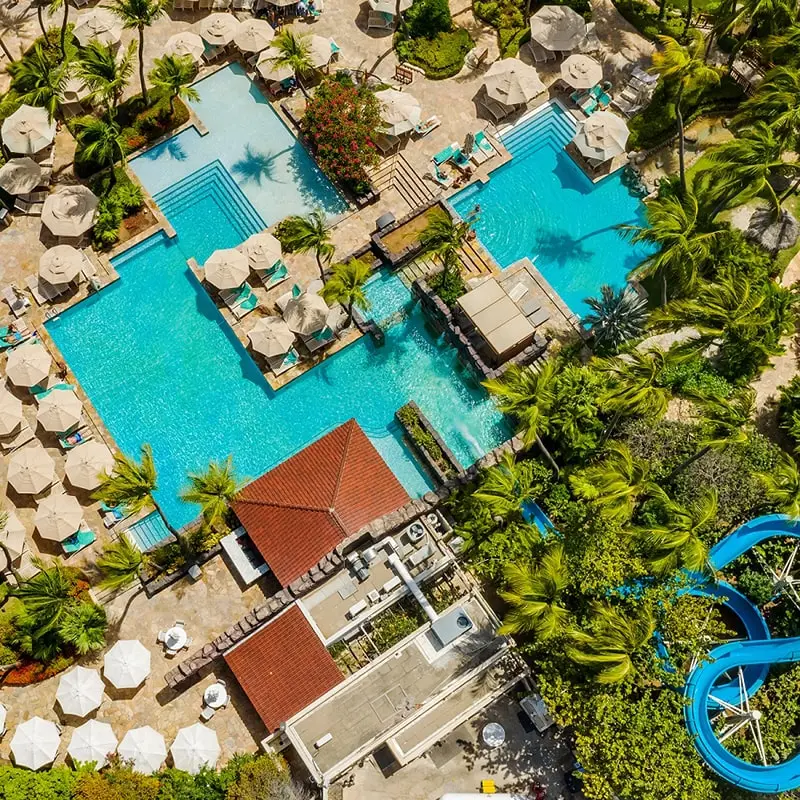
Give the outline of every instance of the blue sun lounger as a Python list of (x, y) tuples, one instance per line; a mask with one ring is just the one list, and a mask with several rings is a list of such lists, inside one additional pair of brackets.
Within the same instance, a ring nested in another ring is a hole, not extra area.
[(462, 151), (457, 143), (453, 143), (432, 157), (433, 162), (437, 166), (439, 166), (458, 155)]

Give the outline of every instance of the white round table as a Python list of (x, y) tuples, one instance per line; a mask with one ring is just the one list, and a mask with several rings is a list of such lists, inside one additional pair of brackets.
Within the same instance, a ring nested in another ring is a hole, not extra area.
[(496, 748), (500, 746), (504, 743), (506, 736), (506, 732), (502, 725), (496, 722), (490, 722), (485, 725), (482, 730), (482, 738), (485, 744), (491, 748)]
[(169, 650), (180, 650), (185, 646), (188, 638), (186, 631), (183, 626), (174, 626), (166, 632), (164, 645)]
[(205, 690), (203, 698), (206, 705), (214, 710), (226, 705), (228, 697), (226, 688), (222, 684), (214, 683)]

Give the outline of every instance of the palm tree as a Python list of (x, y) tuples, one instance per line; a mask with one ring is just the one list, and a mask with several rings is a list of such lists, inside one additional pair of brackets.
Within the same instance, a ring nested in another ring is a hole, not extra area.
[(116, 110), (133, 73), (133, 59), (136, 45), (132, 42), (119, 56), (112, 46), (94, 40), (82, 49), (76, 67), (76, 73), (90, 91), (92, 99), (99, 99), (112, 117), (116, 116)]
[(60, 0), (50, 0), (50, 2), (43, 2), (37, 3), (37, 18), (46, 46), (49, 48), (52, 44), (49, 38), (49, 32), (44, 20), (44, 12), (46, 8), (49, 15), (57, 10), (60, 5)]
[(96, 563), (102, 577), (100, 585), (102, 588), (114, 591), (124, 589), (133, 583), (138, 577), (140, 568), (143, 562), (142, 552), (133, 544), (127, 536), (123, 535), (105, 548)]
[(371, 264), (355, 258), (345, 263), (336, 264), (332, 270), (332, 275), (325, 285), (321, 293), (323, 297), (329, 304), (340, 303), (346, 307), (347, 311), (346, 327), (352, 323), (354, 306), (364, 311), (370, 307), (370, 303), (363, 289), (364, 285), (372, 272)]
[(148, 27), (162, 15), (166, 12), (167, 0), (109, 0), (108, 7), (122, 22), (125, 29), (136, 29), (138, 33), (138, 44), (139, 74), (143, 100), (146, 106), (148, 102), (147, 88), (145, 81), (143, 53), (144, 55), (144, 30)]
[(548, 433), (554, 402), (553, 386), (557, 373), (558, 367), (554, 358), (546, 361), (538, 372), (528, 367), (513, 365), (499, 378), (487, 380), (482, 384), (494, 399), (500, 411), (516, 419), (521, 427), (521, 434), (526, 448), (535, 443), (556, 474), (559, 475), (559, 469), (553, 457), (540, 437)]
[(800, 129), (800, 69), (788, 66), (779, 66), (768, 72), (751, 97), (743, 103), (734, 122), (735, 126), (748, 125), (762, 121), (770, 126), (786, 145), (790, 145), (796, 138)]
[(127, 142), (125, 137), (116, 122), (101, 118), (90, 116), (74, 120), (74, 125), (77, 135), (77, 139), (82, 148), (82, 153), (85, 158), (94, 162), (102, 169), (110, 168), (108, 189), (112, 188), (116, 181), (114, 165), (119, 161), (124, 171), (126, 163)]
[(40, 570), (36, 575), (24, 581), (11, 591), (13, 595), (21, 600), (27, 613), (35, 622), (41, 632), (48, 632), (58, 628), (74, 600), (73, 595), (76, 575), (75, 571), (56, 561), (48, 564), (37, 558), (32, 561)]
[(69, 19), (69, 0), (52, 0), (48, 10), (52, 11), (56, 11), (63, 6), (63, 11), (60, 32), (60, 47), (62, 58), (66, 58), (66, 36)]
[(678, 126), (679, 148), (679, 168), (681, 192), (684, 196), (687, 192), (685, 160), (684, 125), (682, 103), (687, 93), (698, 90), (710, 85), (719, 83), (720, 75), (717, 69), (706, 64), (703, 51), (704, 47), (702, 38), (695, 30), (691, 36), (686, 47), (670, 36), (658, 36), (662, 47), (653, 54), (653, 71), (677, 87), (674, 99), (675, 112)]
[(734, 12), (728, 19), (723, 32), (730, 32), (738, 22), (744, 19), (749, 19), (749, 24), (744, 33), (738, 37), (738, 41), (730, 54), (727, 66), (729, 71), (743, 46), (749, 41), (758, 23), (766, 21), (773, 31), (777, 29), (782, 29), (793, 21), (795, 14), (795, 4), (790, 0), (737, 0)]
[(54, 65), (43, 49), (40, 43), (36, 43), (26, 57), (8, 66), (8, 70), (11, 74), (21, 102), (46, 108), (51, 119), (55, 118), (68, 78), (67, 62)]
[(629, 285), (617, 291), (608, 284), (601, 285), (599, 298), (587, 298), (583, 301), (592, 309), (592, 313), (584, 315), (582, 322), (588, 329), (593, 338), (596, 352), (612, 351), (616, 352), (624, 343), (640, 337), (644, 331), (647, 317), (647, 299), (639, 296)]
[(306, 35), (297, 35), (291, 27), (286, 27), (272, 39), (271, 47), (278, 51), (278, 55), (270, 60), (276, 68), (287, 67), (293, 71), (295, 80), (305, 97), (308, 98), (308, 93), (302, 81), (302, 76), (311, 73), (315, 68), (311, 58), (310, 38)]
[(654, 484), (650, 480), (650, 467), (648, 462), (634, 457), (627, 446), (620, 442), (611, 442), (606, 449), (606, 456), (602, 462), (584, 469), (570, 476), (570, 485), (577, 496), (596, 503), (603, 514), (615, 521), (626, 522), (631, 518), (640, 497), (652, 492)]
[(647, 224), (643, 226), (625, 225), (619, 227), (621, 234), (636, 244), (643, 243), (658, 249), (631, 272), (632, 277), (643, 278), (654, 276), (661, 279), (662, 286), (662, 303), (667, 303), (669, 286), (681, 293), (692, 292), (698, 277), (710, 262), (713, 254), (713, 245), (720, 235), (719, 230), (712, 227), (705, 215), (701, 211), (699, 200), (693, 192), (685, 191), (682, 197), (667, 196), (646, 202)]
[(493, 515), (497, 515), (505, 520), (512, 516), (521, 516), (524, 506), (535, 499), (534, 483), (531, 471), (524, 462), (517, 463), (513, 454), (505, 453), (498, 465), (486, 469), (481, 485), (473, 494), (474, 498), (485, 505)]
[(800, 471), (794, 458), (785, 452), (781, 452), (779, 463), (766, 473), (758, 473), (758, 477), (763, 483), (767, 499), (777, 506), (778, 510), (794, 518), (800, 518)]
[(108, 622), (105, 611), (101, 606), (91, 602), (82, 602), (73, 604), (68, 610), (61, 623), (59, 633), (64, 642), (73, 646), (78, 654), (83, 655), (91, 651), (102, 648), (105, 644), (105, 636)]
[(629, 615), (617, 608), (605, 603), (595, 603), (592, 608), (590, 623), (591, 632), (575, 631), (572, 635), (572, 644), (567, 647), (567, 655), (575, 662), (596, 672), (596, 681), (605, 684), (620, 683), (636, 673), (636, 657), (643, 649), (648, 647), (655, 630), (655, 622), (649, 609), (641, 608), (634, 614)]
[(229, 505), (242, 486), (242, 482), (237, 479), (233, 465), (232, 455), (223, 462), (211, 461), (205, 473), (199, 473), (189, 474), (190, 487), (181, 492), (181, 499), (186, 502), (200, 505), (204, 519), (212, 527), (223, 521), (228, 513)]
[(563, 603), (562, 596), (569, 583), (569, 570), (562, 544), (555, 544), (546, 549), (538, 563), (534, 565), (507, 564), (503, 571), (508, 590), (498, 592), (500, 596), (511, 608), (505, 615), (498, 633), (504, 635), (532, 633), (538, 638), (545, 639), (563, 632), (568, 626), (570, 613)]
[(321, 210), (316, 209), (305, 216), (291, 216), (286, 218), (282, 224), (281, 238), (284, 249), (288, 252), (314, 252), (320, 274), (321, 280), (325, 281), (325, 270), (322, 262), (329, 265), (336, 250), (330, 240), (330, 235), (325, 216)]
[(177, 56), (168, 54), (154, 61), (155, 66), (149, 75), (151, 81), (154, 86), (167, 94), (170, 100), (170, 113), (174, 115), (174, 102), (176, 97), (187, 100), (195, 101), (199, 100), (199, 93), (191, 84), (197, 72), (196, 66), (191, 56)]
[(459, 260), (459, 253), (472, 234), (471, 222), (466, 220), (457, 221), (448, 213), (440, 208), (436, 208), (429, 212), (427, 225), (422, 231), (419, 238), (423, 253), (437, 256), (441, 261), (446, 275), (458, 270)]
[(157, 476), (150, 445), (145, 443), (141, 449), (141, 464), (121, 453), (116, 453), (114, 457), (114, 465), (111, 475), (106, 476), (98, 489), (92, 495), (93, 499), (102, 501), (111, 506), (124, 506), (131, 515), (137, 513), (153, 501), (152, 495), (157, 489)]
[(782, 63), (796, 63), (800, 55), (800, 23), (795, 21), (783, 28), (780, 34), (768, 37), (763, 44), (765, 54), (775, 61)]

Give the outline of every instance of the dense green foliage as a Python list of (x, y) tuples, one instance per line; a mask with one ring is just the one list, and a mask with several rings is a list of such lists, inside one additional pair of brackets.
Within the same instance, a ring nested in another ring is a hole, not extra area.
[(453, 23), (448, 0), (414, 0), (411, 6), (404, 14), (405, 25), (407, 26), (407, 35), (412, 38), (424, 38), (433, 39), (440, 33), (448, 32), (452, 29)]
[(423, 69), (427, 78), (439, 80), (454, 76), (462, 69), (466, 55), (473, 46), (473, 40), (466, 28), (456, 27), (453, 31), (441, 32), (432, 37), (403, 38), (398, 34), (396, 41), (396, 49), (399, 58)]
[(454, 475), (455, 471), (453, 467), (445, 456), (436, 440), (423, 426), (416, 410), (410, 405), (403, 405), (396, 413), (399, 420), (415, 445), (424, 451), (437, 466), (445, 476)]

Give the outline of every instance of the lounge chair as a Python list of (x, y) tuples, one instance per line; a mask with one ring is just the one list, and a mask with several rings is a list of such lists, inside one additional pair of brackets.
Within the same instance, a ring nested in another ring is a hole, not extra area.
[(393, 15), (387, 13), (371, 10), (369, 13), (367, 24), (367, 30), (374, 29), (386, 31), (392, 31), (394, 28), (394, 19)]
[(3, 298), (8, 304), (11, 310), (17, 318), (23, 316), (31, 306), (30, 301), (26, 297), (16, 290), (13, 285), (6, 285), (2, 291)]
[(540, 308), (534, 313), (527, 317), (530, 323), (535, 327), (537, 327), (549, 321), (550, 317), (550, 313), (548, 309), (544, 308)]
[(279, 376), (293, 367), (299, 362), (300, 358), (299, 354), (293, 346), (286, 354), (273, 358), (267, 358), (267, 364), (274, 375)]
[(432, 157), (432, 161), (436, 166), (440, 166), (455, 157), (461, 150), (457, 142), (454, 142)]
[(399, 149), (401, 141), (400, 137), (392, 134), (384, 133), (379, 133), (373, 138), (373, 142), (382, 155), (386, 155), (395, 152)]
[[(217, 46), (207, 46), (202, 55), (202, 59), (208, 64), (210, 64), (218, 58), (224, 53), (224, 48)], [(203, 0), (200, 0), (200, 8), (203, 9)], [(210, 5), (207, 7), (210, 9)]]
[(508, 116), (513, 111), (512, 107), (506, 106), (484, 95), (485, 96), (479, 98), (479, 102), (492, 118), (497, 123)]
[(270, 270), (255, 270), (264, 287), (268, 290), (287, 280), (289, 276), (287, 267), (282, 261), (278, 261)]
[(77, 532), (61, 542), (62, 547), (66, 556), (71, 556), (90, 545), (97, 540), (94, 532), (83, 522)]
[(202, 710), (200, 715), (200, 719), (205, 722), (206, 722), (213, 718), (216, 712), (215, 710), (209, 706), (205, 706)]
[[(15, 331), (11, 331), (9, 326), (0, 327), (0, 350), (4, 350), (13, 348), (32, 337), (33, 333), (27, 326), (22, 325), (20, 326), (15, 326)], [(10, 335), (12, 338), (7, 340)]]
[(468, 52), (465, 58), (465, 63), (467, 67), (474, 70), (479, 68), (487, 58), (489, 53), (488, 48), (484, 48), (481, 52), (477, 46)]
[(536, 299), (531, 299), (522, 305), (521, 310), (523, 314), (527, 317), (531, 316), (541, 308), (541, 304), (540, 300)]
[(44, 305), (54, 300), (61, 295), (65, 291), (43, 280), (36, 275), (30, 275), (26, 277), (26, 285), (39, 306)]
[(0, 449), (7, 453), (12, 452), (35, 438), (35, 434), (33, 430), (27, 422), (23, 420), (16, 433), (13, 433), (9, 436), (0, 438)]
[(249, 284), (246, 282), (238, 289), (229, 291), (225, 290), (221, 291), (220, 295), (223, 301), (228, 307), (237, 319), (241, 319), (258, 305), (258, 299)]
[(109, 505), (101, 501), (99, 508), (103, 521), (104, 526), (110, 529), (119, 522), (131, 515), (126, 507), (118, 505), (114, 506)]
[(325, 328), (308, 336), (302, 337), (303, 341), (311, 354), (331, 344), (336, 338), (336, 334), (331, 328), (326, 326)]
[(431, 163), (431, 173), (433, 178), (437, 183), (445, 188), (447, 188), (451, 186), (453, 182), (453, 178), (447, 174), (443, 173), (435, 163)]
[(517, 302), (528, 292), (528, 288), (524, 284), (520, 282), (515, 285), (508, 293), (508, 295), (512, 301)]
[(29, 193), (17, 196), (17, 200), (23, 201), (28, 204), (43, 204), (50, 192), (46, 190), (42, 190), (40, 191), (33, 191)]
[(416, 125), (413, 130), (419, 136), (424, 136), (426, 135), (441, 125), (441, 122), (437, 115), (433, 115), (427, 119), (427, 120)]
[(21, 198), (17, 198), (15, 202), (14, 208), (18, 211), (24, 214), (34, 216), (41, 216), (43, 207), (43, 202), (38, 202), (30, 203)]
[(93, 438), (93, 434), (87, 425), (83, 427), (71, 432), (59, 435), (58, 439), (60, 447), (65, 451), (70, 450), (79, 445)]
[(298, 284), (294, 284), (291, 290), (280, 297), (276, 300), (276, 304), (279, 310), (283, 313), (291, 300), (301, 296), (303, 292), (302, 288)]

